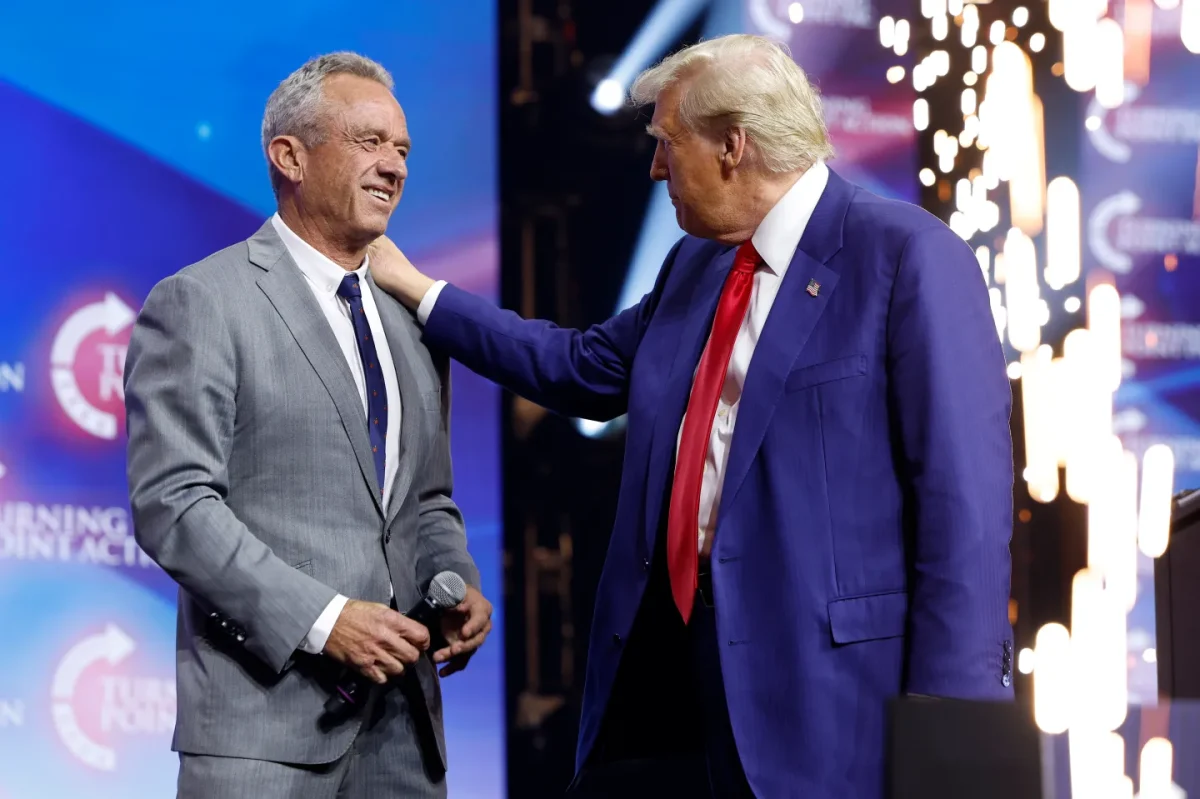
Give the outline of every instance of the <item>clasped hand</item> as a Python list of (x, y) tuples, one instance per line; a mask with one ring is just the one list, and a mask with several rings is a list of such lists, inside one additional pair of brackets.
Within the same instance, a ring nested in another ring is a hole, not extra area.
[[(382, 604), (350, 599), (342, 610), (323, 651), (334, 659), (355, 669), (375, 683), (386, 684), (388, 680), (404, 673), (405, 667), (413, 664), (430, 646), (429, 631), (425, 626)], [(433, 653), (433, 663), (443, 664), (438, 673), (444, 678), (463, 669), (491, 631), (492, 604), (476, 589), (468, 586), (465, 600), (442, 615), (442, 633), (448, 645)]]

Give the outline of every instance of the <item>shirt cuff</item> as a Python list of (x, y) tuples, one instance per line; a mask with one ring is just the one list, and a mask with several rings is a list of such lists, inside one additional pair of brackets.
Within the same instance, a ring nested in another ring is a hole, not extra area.
[(446, 284), (445, 280), (438, 280), (429, 288), (419, 304), (417, 311), (417, 317), (420, 324), (424, 325), (432, 312), (439, 296)]
[(301, 651), (312, 654), (321, 654), (336, 622), (349, 599), (339, 593), (326, 607), (320, 615), (299, 647)]

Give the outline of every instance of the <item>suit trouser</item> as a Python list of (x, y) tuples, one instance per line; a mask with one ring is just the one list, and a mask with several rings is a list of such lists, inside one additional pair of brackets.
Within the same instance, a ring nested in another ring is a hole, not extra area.
[[(412, 692), (393, 686), (387, 691), (374, 690), (365, 710), (366, 718), (348, 752), (333, 763), (317, 765), (300, 765), (231, 757), (182, 754), (177, 792), (180, 799), (378, 799), (397, 797), (420, 799), (444, 799), (447, 795), (445, 773), (436, 755), (436, 742), (428, 739), (431, 734), (426, 725), (420, 725), (418, 715), (426, 712), (423, 706), (414, 713), (407, 695)], [(420, 690), (414, 681), (409, 687)]]
[(685, 627), (672, 601), (665, 566), (653, 571), (619, 669), (596, 748), (568, 793), (576, 799), (593, 797), (707, 799), (739, 799), (753, 797), (742, 768), (731, 727), (719, 659), (719, 648), (710, 582), (702, 578), (689, 625)]

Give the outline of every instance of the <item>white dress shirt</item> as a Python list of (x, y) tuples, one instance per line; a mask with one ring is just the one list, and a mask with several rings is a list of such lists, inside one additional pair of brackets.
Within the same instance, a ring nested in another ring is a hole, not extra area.
[[(752, 236), (752, 243), (764, 262), (755, 272), (749, 308), (736, 337), (722, 393), (713, 422), (702, 480), (699, 515), (697, 522), (699, 552), (706, 556), (710, 553), (725, 471), (744, 382), (757, 344), (785, 275), (808, 223), (828, 182), (829, 170), (821, 160), (799, 178), (768, 213)], [(423, 325), (434, 308), (445, 281), (437, 281), (427, 292), (418, 307), (418, 319)], [(682, 420), (676, 445), (682, 433)]]
[[(365, 377), (348, 301), (336, 293), (347, 271), (304, 241), (275, 214), (271, 221), (290, 255), (299, 268), (331, 328), (348, 365), (361, 399), (365, 427), (368, 410), (368, 399)], [(401, 397), (394, 363), (374, 298), (366, 279), (370, 266), (365, 257), (363, 263), (354, 273), (359, 277), (363, 306), (383, 375), (388, 401), (387, 425), (385, 443), (385, 469), (382, 505), (386, 516), (399, 459), (399, 438), (401, 415)], [(303, 651), (316, 654), (322, 651), (336, 621), (348, 598), (339, 594), (329, 603), (299, 647)]]
[[(710, 554), (723, 485), (723, 481), (744, 383), (755, 349), (796, 249), (828, 181), (828, 169), (823, 162), (818, 162), (799, 178), (768, 213), (753, 234), (751, 242), (764, 262), (755, 271), (749, 307), (736, 337), (712, 427), (702, 478), (698, 524), (698, 550), (703, 557)], [(676, 443), (678, 447), (683, 427), (682, 421)]]

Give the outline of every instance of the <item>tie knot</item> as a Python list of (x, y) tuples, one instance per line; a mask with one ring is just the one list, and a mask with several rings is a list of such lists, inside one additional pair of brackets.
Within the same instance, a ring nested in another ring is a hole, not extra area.
[(337, 291), (338, 295), (348, 300), (362, 297), (359, 279), (356, 273), (348, 273), (342, 280)]
[(755, 248), (751, 240), (747, 240), (741, 244), (736, 254), (733, 269), (736, 271), (752, 273), (762, 261), (761, 257)]

